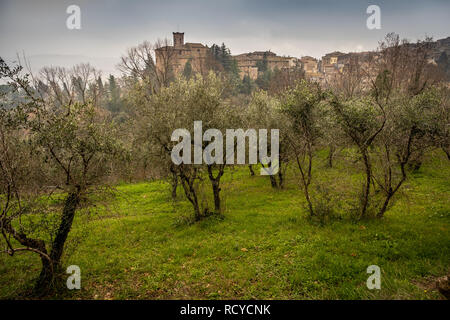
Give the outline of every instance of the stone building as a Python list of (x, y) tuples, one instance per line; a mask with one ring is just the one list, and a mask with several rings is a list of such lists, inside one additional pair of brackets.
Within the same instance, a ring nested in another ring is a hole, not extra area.
[[(184, 33), (178, 32), (173, 32), (173, 46), (166, 45), (155, 50), (156, 54), (156, 67), (162, 72), (169, 69), (175, 74), (182, 73), (188, 61), (192, 67), (192, 72), (205, 74), (212, 67), (213, 63), (210, 48), (200, 43), (184, 43)], [(284, 57), (278, 56), (274, 53), (269, 51), (258, 51), (250, 53), (245, 53), (231, 57), (236, 60), (241, 79), (246, 75), (255, 80), (258, 76), (258, 62), (266, 61), (268, 69), (273, 70), (277, 69), (282, 70), (299, 67), (301, 64), (297, 58), (291, 57)]]
[(304, 56), (299, 60), (301, 63), (302, 67), (305, 72), (305, 75), (314, 74), (316, 74), (318, 71), (318, 60), (310, 56)]
[(298, 59), (293, 57), (284, 57), (278, 56), (274, 53), (270, 51), (254, 51), (256, 52), (246, 53), (234, 56), (233, 57), (237, 62), (238, 67), (240, 72), (240, 77), (242, 78), (246, 75), (255, 80), (258, 76), (258, 64), (267, 61), (267, 68), (273, 71), (273, 70), (277, 69), (282, 70), (291, 69), (300, 66)]
[(339, 58), (346, 55), (344, 53), (337, 51), (330, 53), (322, 57), (320, 65), (320, 71), (325, 74), (327, 75), (331, 75), (336, 74), (340, 72), (342, 72), (343, 66), (344, 65), (339, 63)]
[[(371, 70), (371, 65), (376, 57), (376, 53), (372, 52), (344, 53), (337, 51), (324, 55), (320, 61), (312, 57), (305, 56), (300, 59), (293, 57), (281, 57), (270, 51), (257, 51), (231, 56), (237, 63), (241, 79), (247, 76), (253, 80), (257, 79), (261, 72), (260, 68), (264, 63), (266, 68), (272, 71), (276, 69), (283, 70), (291, 70), (297, 68), (301, 68), (304, 72), (307, 79), (319, 82), (328, 82), (339, 77), (348, 69), (354, 68), (355, 64), (367, 70)], [(165, 45), (155, 50), (157, 69), (166, 74), (169, 69), (171, 73), (178, 74), (183, 72), (187, 63), (191, 63), (192, 73), (198, 73), (205, 74), (217, 64), (212, 55), (210, 48), (200, 43), (184, 43), (184, 33), (178, 32), (173, 32), (173, 45)], [(429, 63), (445, 65), (445, 72), (450, 75), (450, 37), (432, 43), (432, 50)]]
[(169, 64), (175, 75), (183, 72), (187, 62), (190, 62), (193, 72), (204, 73), (207, 68), (208, 60), (210, 56), (210, 49), (206, 46), (200, 43), (184, 43), (184, 33), (178, 32), (173, 32), (173, 46), (164, 46), (155, 50), (156, 54), (156, 66), (160, 71), (165, 69)]
[(323, 75), (319, 71), (319, 61), (316, 59), (310, 56), (304, 56), (298, 61), (300, 61), (302, 68), (304, 72), (305, 78), (314, 81), (320, 82), (322, 79)]

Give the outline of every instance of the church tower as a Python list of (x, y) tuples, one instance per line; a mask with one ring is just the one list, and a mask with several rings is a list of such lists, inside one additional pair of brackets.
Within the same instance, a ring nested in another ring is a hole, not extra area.
[(173, 40), (174, 48), (182, 48), (184, 45), (184, 33), (178, 32), (173, 32)]

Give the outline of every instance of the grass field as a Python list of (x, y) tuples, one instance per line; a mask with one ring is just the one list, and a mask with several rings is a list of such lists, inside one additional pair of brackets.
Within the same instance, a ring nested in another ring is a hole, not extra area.
[[(395, 204), (382, 220), (353, 221), (347, 213), (346, 198), (351, 200), (358, 188), (359, 175), (357, 168), (345, 162), (338, 162), (336, 168), (327, 169), (320, 161), (315, 172), (317, 179), (328, 186), (334, 194), (339, 194), (344, 205), (339, 207), (340, 219), (333, 219), (324, 225), (308, 220), (303, 195), (295, 181), (294, 171), (289, 172), (286, 190), (273, 191), (267, 177), (261, 176), (250, 177), (247, 168), (235, 169), (224, 177), (223, 194), (225, 209), (223, 218), (211, 217), (194, 224), (188, 224), (183, 217), (190, 215), (192, 209), (179, 190), (180, 200), (174, 203), (169, 199), (169, 185), (162, 181), (118, 185), (117, 195), (106, 207), (100, 206), (89, 214), (83, 211), (78, 214), (67, 243), (63, 266), (78, 265), (81, 269), (81, 290), (64, 290), (50, 298), (81, 299), (316, 299), (442, 299), (441, 295), (431, 287), (435, 279), (448, 273), (450, 268), (450, 164), (442, 154), (426, 160), (419, 172), (412, 175), (397, 198)], [(40, 270), (38, 256), (29, 252), (12, 257), (0, 254), (0, 298), (22, 298), (31, 287)], [(382, 269), (381, 290), (370, 290), (366, 288), (367, 266), (376, 264)]]

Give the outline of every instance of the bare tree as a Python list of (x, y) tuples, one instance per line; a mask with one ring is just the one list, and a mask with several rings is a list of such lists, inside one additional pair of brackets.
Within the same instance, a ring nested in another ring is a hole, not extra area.
[(37, 92), (41, 98), (57, 106), (68, 105), (76, 102), (85, 103), (92, 103), (97, 104), (100, 92), (98, 88), (98, 84), (96, 80), (101, 77), (101, 73), (89, 64), (79, 64), (69, 69), (61, 67), (44, 67), (36, 78), (31, 74), (33, 82), (33, 86), (37, 88)]
[(176, 51), (169, 40), (165, 39), (163, 40), (159, 40), (153, 44), (146, 41), (128, 50), (126, 55), (122, 56), (121, 61), (118, 67), (125, 75), (143, 81), (150, 86), (149, 91), (153, 93), (166, 86), (174, 79), (174, 67)]

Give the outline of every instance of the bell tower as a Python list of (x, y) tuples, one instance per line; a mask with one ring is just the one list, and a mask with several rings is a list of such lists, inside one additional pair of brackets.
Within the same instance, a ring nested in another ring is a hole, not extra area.
[(184, 46), (184, 31), (183, 33), (179, 32), (173, 32), (173, 40), (174, 48), (180, 48)]

